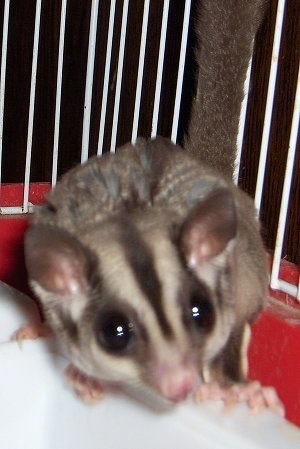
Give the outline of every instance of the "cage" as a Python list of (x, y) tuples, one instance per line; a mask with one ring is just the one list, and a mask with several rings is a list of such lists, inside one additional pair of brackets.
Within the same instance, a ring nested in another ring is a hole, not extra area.
[[(22, 246), (23, 236), (28, 224), (28, 215), (67, 169), (93, 155), (108, 151), (115, 151), (116, 147), (141, 135), (146, 136), (162, 135), (180, 143), (186, 129), (195, 80), (193, 56), (194, 35), (192, 22), (195, 1), (187, 0), (183, 2), (125, 0), (121, 2), (77, 1), (57, 0), (15, 1), (5, 0), (0, 4), (1, 42), (0, 116), (0, 229), (0, 279), (24, 292), (28, 291)], [(300, 426), (299, 354), (300, 350), (299, 205), (299, 115), (300, 89), (299, 76), (300, 12), (297, 0), (272, 0), (256, 40), (245, 86), (246, 94), (241, 113), (238, 147), (238, 169), (235, 181), (254, 198), (263, 226), (264, 237), (270, 256), (270, 299), (268, 308), (253, 328), (253, 342), (250, 348), (250, 376), (276, 387), (286, 406), (287, 419)]]

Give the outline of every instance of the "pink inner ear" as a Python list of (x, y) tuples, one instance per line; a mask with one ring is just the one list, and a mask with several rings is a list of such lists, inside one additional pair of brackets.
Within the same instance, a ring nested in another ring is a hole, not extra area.
[(65, 231), (44, 226), (36, 226), (31, 229), (26, 237), (25, 246), (26, 261), (30, 280), (33, 280), (48, 292), (67, 298), (84, 292), (87, 288), (87, 284), (86, 273), (88, 260), (84, 249), (75, 237)]
[(182, 228), (181, 242), (184, 253), (189, 266), (194, 266), (198, 264), (202, 264), (209, 261), (224, 251), (230, 241), (236, 236), (237, 228), (237, 221), (235, 205), (231, 192), (225, 189), (219, 189), (197, 204), (187, 218)]
[(86, 280), (82, 268), (81, 261), (76, 259), (73, 260), (69, 257), (65, 257), (65, 254), (58, 253), (55, 257), (52, 253), (53, 263), (49, 265), (40, 280), (41, 283), (45, 289), (59, 295), (66, 297), (79, 294), (86, 290)]
[(222, 249), (220, 242), (216, 239), (214, 234), (204, 233), (202, 228), (195, 226), (192, 230), (190, 236), (189, 234), (189, 239), (186, 243), (186, 253), (191, 265), (195, 264), (199, 264), (210, 260), (219, 254), (226, 246), (227, 242)]

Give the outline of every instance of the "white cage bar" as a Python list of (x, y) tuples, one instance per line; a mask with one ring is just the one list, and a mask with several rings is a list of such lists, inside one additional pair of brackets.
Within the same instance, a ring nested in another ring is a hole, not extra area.
[(3, 25), (2, 42), (2, 56), (1, 60), (0, 95), (0, 184), (2, 177), (1, 179), (2, 169), (1, 171), (2, 164), (3, 136), (4, 111), (5, 88), (6, 78), (6, 72), (7, 52), (8, 30), (9, 16), (10, 4), (10, 0), (5, 0), (4, 11)]
[(128, 14), (129, 0), (124, 0), (123, 6), (122, 21), (120, 36), (120, 42), (118, 62), (117, 76), (116, 85), (115, 99), (114, 106), (113, 123), (112, 130), (110, 151), (115, 152), (116, 143), (119, 111), (121, 90), (122, 76), (123, 72), (124, 54), (126, 39), (127, 24)]
[(159, 109), (161, 90), (162, 83), (163, 67), (165, 50), (167, 27), (168, 16), (169, 10), (169, 0), (165, 0), (164, 5), (162, 19), (160, 41), (159, 56), (158, 60), (157, 71), (156, 85), (155, 94), (153, 114), (152, 122), (152, 126), (151, 137), (155, 137), (157, 133), (158, 118), (159, 114)]
[(107, 42), (105, 64), (105, 69), (103, 86), (102, 101), (100, 120), (99, 132), (98, 141), (98, 148), (97, 153), (98, 155), (102, 154), (104, 136), (105, 122), (107, 106), (108, 94), (109, 76), (111, 65), (111, 59), (112, 47), (114, 24), (115, 12), (116, 4), (116, 0), (112, 0), (110, 4), (109, 22)]
[[(120, 98), (122, 94), (122, 85), (127, 35), (130, 31), (128, 23), (129, 0), (124, 0), (122, 10), (121, 26), (118, 36), (115, 29), (116, 23), (115, 19), (118, 3), (114, 0), (109, 3), (108, 26), (99, 125), (97, 148), (98, 156), (102, 153), (106, 124), (112, 56), (113, 42), (119, 42), (113, 115), (110, 142), (110, 151), (115, 152), (119, 120)], [(299, 102), (300, 90), (298, 73), (298, 87), (294, 102), (294, 113), (291, 127), (290, 138), (280, 215), (271, 278), (271, 287), (283, 291), (300, 300), (300, 280), (296, 286), (280, 279), (280, 263), (282, 256), (282, 247), (286, 231), (287, 216), (290, 198), (290, 187), (293, 174), (293, 164), (295, 159), (299, 122)], [(18, 206), (3, 204), (0, 196), (0, 214), (7, 215), (21, 214), (33, 210), (29, 200), (31, 173), (32, 138), (34, 129), (36, 83), (38, 58), (41, 51), (39, 46), (42, 0), (37, 0), (36, 4), (31, 74), (30, 97), (28, 108), (28, 117), (26, 163), (24, 168), (23, 203)], [(259, 211), (264, 190), (265, 168), (268, 150), (272, 117), (283, 21), (285, 10), (285, 0), (279, 0), (278, 4), (266, 106), (263, 132), (255, 198), (255, 203)], [(90, 13), (88, 49), (85, 81), (85, 95), (83, 110), (81, 161), (85, 161), (89, 155), (89, 150), (95, 64), (97, 37), (101, 31), (98, 24), (99, 8), (99, 0), (92, 0)], [(55, 102), (52, 169), (52, 186), (56, 183), (59, 152), (62, 92), (67, 6), (71, 9), (71, 1), (68, 5), (66, 0), (61, 0), (58, 47)], [(132, 125), (131, 140), (135, 141), (138, 136), (145, 64), (145, 59), (149, 30), (150, 0), (145, 0), (144, 4), (140, 40), (137, 44), (139, 54), (135, 98)], [(160, 41), (157, 62), (156, 83), (153, 103), (151, 137), (157, 134), (161, 104), (161, 92), (164, 73), (164, 62), (168, 29), (170, 1), (165, 0), (161, 18)], [(185, 2), (182, 26), (182, 34), (179, 38), (181, 43), (178, 65), (177, 82), (174, 104), (171, 137), (173, 141), (177, 141), (178, 125), (180, 111), (191, 6), (191, 0)], [(4, 9), (2, 39), (0, 89), (0, 181), (1, 183), (3, 144), (3, 128), (5, 109), (5, 97), (7, 70), (7, 49), (9, 34), (10, 0), (5, 0)], [(241, 117), (241, 125), (237, 148), (241, 148), (250, 75), (250, 67), (245, 85), (246, 95)]]
[(270, 133), (274, 102), (276, 82), (277, 76), (279, 56), (283, 22), (285, 7), (285, 0), (278, 0), (277, 12), (274, 36), (269, 80), (267, 98), (264, 122), (263, 134), (262, 139), (257, 179), (255, 198), (255, 204), (258, 211), (260, 210), (265, 176), (265, 169), (267, 157)]
[(55, 114), (54, 137), (53, 151), (52, 166), (52, 179), (51, 184), (53, 188), (57, 180), (57, 171), (58, 157), (59, 139), (60, 117), (60, 111), (62, 87), (63, 63), (64, 44), (65, 34), (66, 18), (66, 14), (67, 0), (62, 0), (60, 22), (59, 42), (58, 57), (57, 79), (56, 88)]
[(97, 28), (98, 18), (99, 0), (92, 0), (90, 20), (89, 42), (86, 77), (85, 90), (84, 110), (83, 123), (82, 141), (81, 158), (81, 163), (85, 162), (88, 158), (89, 142), (90, 130), (90, 126), (92, 107), (93, 80), (94, 76), (95, 51), (96, 51)]
[(300, 107), (300, 67), (298, 70), (298, 77), (296, 94), (295, 98), (292, 123), (289, 144), (289, 148), (286, 166), (282, 197), (280, 211), (274, 255), (273, 264), (271, 274), (271, 288), (282, 290), (287, 293), (300, 299), (300, 290), (297, 291), (297, 287), (279, 279), (279, 272), (285, 233), (285, 228), (287, 220), (287, 216), (289, 203), (291, 185), (295, 158), (298, 133), (299, 129)]
[(26, 214), (28, 212), (29, 204), (29, 193), (30, 173), (31, 165), (32, 143), (33, 134), (34, 118), (35, 104), (36, 84), (37, 68), (39, 45), (40, 26), (41, 10), (41, 0), (37, 0), (36, 5), (35, 23), (34, 30), (33, 54), (32, 61), (31, 77), (30, 92), (29, 111), (28, 126), (27, 141), (26, 158), (25, 168), (24, 187), (23, 206), (23, 210)]
[(182, 92), (185, 63), (188, 33), (188, 28), (190, 16), (191, 6), (191, 0), (186, 0), (185, 5), (183, 25), (182, 35), (181, 40), (181, 47), (179, 63), (177, 79), (177, 84), (175, 100), (174, 109), (172, 128), (171, 135), (171, 140), (176, 143), (177, 141), (178, 123), (179, 121), (180, 107)]
[(141, 97), (142, 89), (143, 75), (145, 59), (145, 55), (147, 35), (147, 29), (149, 17), (150, 0), (145, 0), (144, 5), (143, 17), (141, 37), (140, 47), (139, 60), (137, 80), (137, 84), (135, 96), (135, 100), (134, 115), (132, 129), (131, 141), (134, 143), (136, 141), (138, 134), (138, 124), (139, 118)]

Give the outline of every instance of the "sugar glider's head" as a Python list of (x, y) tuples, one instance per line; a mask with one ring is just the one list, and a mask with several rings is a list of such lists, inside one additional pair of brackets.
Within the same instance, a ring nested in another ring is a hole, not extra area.
[(203, 368), (217, 355), (227, 341), (234, 315), (225, 304), (230, 294), (230, 272), (227, 265), (228, 254), (233, 243), (236, 231), (234, 210), (229, 214), (226, 192), (221, 190), (207, 199), (207, 203), (196, 207), (183, 223), (175, 223), (174, 216), (166, 211), (153, 209), (149, 212), (116, 215), (108, 220), (77, 235), (72, 235), (65, 230), (44, 225), (35, 225), (28, 231), (25, 247), (27, 267), (31, 284), (41, 303), (47, 318), (72, 363), (83, 372), (100, 380), (161, 398), (168, 403), (176, 403), (184, 400), (200, 381)]

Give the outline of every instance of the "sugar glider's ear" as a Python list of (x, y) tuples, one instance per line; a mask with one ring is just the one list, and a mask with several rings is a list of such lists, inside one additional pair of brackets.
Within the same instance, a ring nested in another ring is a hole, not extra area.
[(215, 191), (199, 202), (191, 211), (183, 224), (181, 232), (181, 245), (187, 264), (191, 268), (198, 267), (210, 262), (224, 251), (230, 242), (236, 237), (237, 229), (237, 219), (236, 208), (232, 194), (228, 189), (222, 188)]
[(30, 281), (31, 284), (43, 303), (52, 298), (60, 299), (67, 304), (72, 303), (75, 299), (84, 297), (88, 290), (88, 276), (90, 261), (87, 253), (85, 249), (76, 238), (64, 230), (43, 225), (34, 225), (27, 233), (25, 240), (25, 258)]

